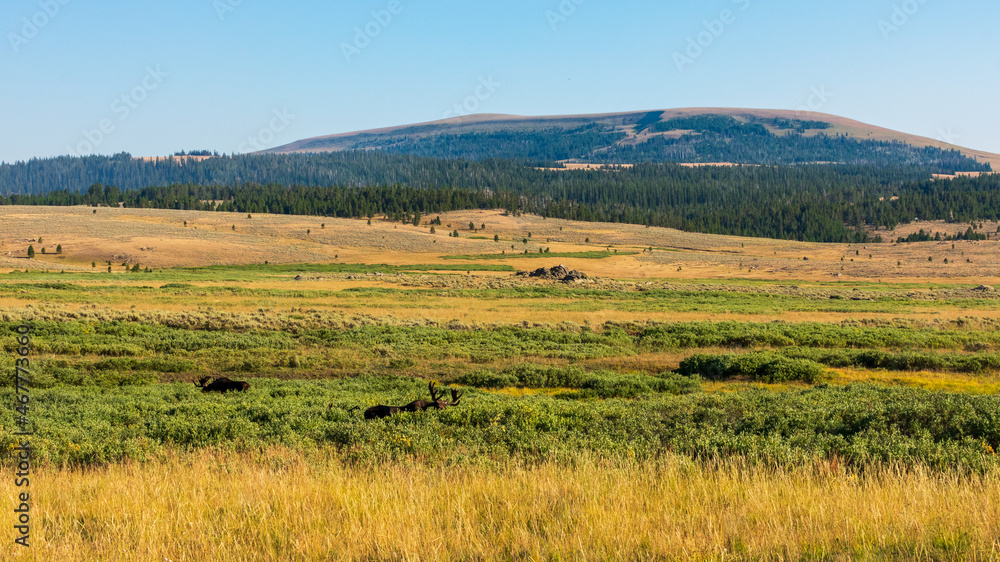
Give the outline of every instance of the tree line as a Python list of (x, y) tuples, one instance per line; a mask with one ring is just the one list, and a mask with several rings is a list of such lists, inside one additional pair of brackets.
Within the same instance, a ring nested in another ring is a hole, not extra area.
[[(205, 150), (190, 151), (188, 155), (213, 156), (200, 161), (189, 159), (142, 160), (125, 153), (103, 156), (39, 158), (11, 163), (0, 163), (0, 194), (43, 194), (59, 190), (79, 192), (96, 183), (128, 190), (176, 184), (229, 185), (248, 183), (317, 186), (359, 186), (403, 184), (418, 187), (496, 188), (512, 181), (538, 181), (533, 168), (559, 166), (558, 161), (570, 159), (607, 164), (683, 162), (728, 162), (752, 165), (797, 165), (826, 162), (883, 168), (921, 168), (927, 173), (952, 173), (956, 171), (989, 171), (991, 167), (957, 151), (930, 147), (919, 148), (903, 143), (858, 139), (821, 133), (809, 137), (801, 132), (822, 127), (823, 122), (755, 119), (745, 121), (722, 115), (704, 115), (661, 120), (662, 112), (632, 115), (616, 125), (593, 123), (573, 128), (550, 127), (525, 130), (499, 129), (453, 134), (418, 136), (419, 126), (389, 135), (358, 135), (351, 151), (308, 154), (257, 154), (218, 156)], [(621, 143), (629, 126), (635, 130), (678, 131), (678, 138), (655, 136), (637, 144)], [(779, 129), (783, 134), (774, 134), (767, 127)]]
[(917, 220), (944, 220), (963, 223), (1000, 219), (1000, 175), (933, 181), (924, 169), (911, 167), (879, 168), (868, 166), (745, 166), (690, 168), (668, 164), (642, 164), (626, 169), (561, 171), (543, 170), (496, 160), (480, 163), (465, 162), (409, 176), (405, 167), (392, 173), (417, 179), (411, 184), (398, 181), (363, 185), (313, 186), (250, 182), (223, 184), (182, 183), (128, 190), (97, 183), (80, 192), (61, 190), (42, 195), (0, 195), (0, 204), (123, 206), (130, 207), (312, 215), (338, 217), (384, 217), (409, 221), (413, 216), (467, 209), (504, 209), (511, 213), (532, 213), (547, 217), (661, 226), (696, 232), (823, 242), (869, 241), (867, 231), (873, 227), (888, 229)]

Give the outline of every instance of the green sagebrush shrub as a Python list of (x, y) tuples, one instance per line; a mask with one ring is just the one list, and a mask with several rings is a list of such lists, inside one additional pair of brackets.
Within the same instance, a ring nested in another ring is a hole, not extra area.
[[(92, 363), (73, 365), (64, 360), (43, 360), (36, 363), (30, 378), (32, 388), (46, 389), (59, 386), (74, 387), (110, 387), (151, 385), (157, 381), (157, 377), (153, 372), (133, 370), (127, 366), (113, 366), (105, 365), (103, 361)], [(13, 384), (4, 384), (3, 387), (9, 387)], [(156, 364), (155, 360), (150, 364)]]
[(699, 321), (652, 326), (640, 330), (637, 342), (641, 348), (651, 350), (703, 347), (783, 347), (796, 346), (812, 348), (852, 349), (883, 348), (961, 349), (970, 346), (988, 348), (996, 345), (1000, 336), (990, 331), (978, 331), (925, 329), (909, 326), (883, 325), (865, 325), (850, 321), (839, 324), (770, 322), (762, 323), (732, 321), (718, 322)]
[[(421, 458), (443, 463), (501, 463), (510, 460), (570, 458), (579, 453), (646, 458), (669, 452), (704, 459), (739, 457), (754, 463), (797, 464), (834, 456), (848, 466), (921, 465), (940, 470), (992, 470), (1000, 467), (1000, 403), (993, 397), (863, 385), (842, 386), (824, 385), (778, 392), (754, 388), (732, 392), (648, 395), (639, 400), (612, 399), (596, 401), (556, 399), (547, 395), (511, 396), (468, 388), (460, 406), (369, 421), (348, 407), (403, 403), (426, 394), (426, 381), (400, 377), (362, 377), (341, 380), (289, 381), (255, 378), (250, 392), (223, 395), (207, 394), (189, 383), (103, 388), (89, 386), (34, 389), (32, 405), (36, 432), (32, 441), (38, 461), (90, 465), (132, 458), (138, 460), (167, 451), (209, 447), (251, 451), (276, 444), (307, 452), (321, 446), (336, 449), (346, 460), (375, 461), (396, 458)], [(0, 408), (0, 425), (13, 428), (16, 411)], [(14, 389), (0, 387), (0, 402), (13, 402)], [(16, 436), (0, 433), (0, 447), (9, 449)]]
[(686, 378), (670, 373), (660, 376), (652, 376), (645, 374), (624, 374), (605, 370), (588, 373), (578, 366), (549, 366), (530, 363), (523, 363), (508, 367), (500, 371), (480, 370), (464, 374), (456, 379), (456, 383), (482, 388), (520, 387), (525, 388), (557, 388), (574, 389), (576, 392), (565, 392), (555, 395), (560, 398), (576, 399), (585, 398), (630, 398), (645, 394), (657, 393), (684, 394), (701, 391), (699, 378)]
[(848, 349), (832, 350), (811, 349), (795, 347), (781, 350), (781, 354), (791, 358), (806, 359), (832, 367), (849, 367), (903, 371), (933, 370), (972, 373), (979, 373), (990, 370), (1000, 370), (1000, 354), (973, 354), (922, 352), (915, 351), (893, 352), (878, 350), (852, 350)]
[(752, 352), (747, 354), (731, 355), (718, 355), (696, 354), (682, 361), (676, 372), (684, 376), (700, 376), (709, 380), (722, 380), (734, 378), (748, 378), (754, 381), (771, 383), (797, 381), (815, 383), (823, 378), (824, 368), (816, 362), (808, 359), (794, 359), (771, 352)]

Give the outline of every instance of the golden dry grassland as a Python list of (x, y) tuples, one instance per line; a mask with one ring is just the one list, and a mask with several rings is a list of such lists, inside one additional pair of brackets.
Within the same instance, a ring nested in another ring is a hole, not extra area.
[[(1000, 556), (1000, 478), (994, 474), (975, 476), (886, 468), (863, 474), (846, 471), (834, 462), (798, 469), (770, 469), (735, 460), (705, 464), (671, 456), (643, 463), (579, 458), (574, 462), (493, 468), (429, 466), (421, 463), (347, 467), (334, 458), (272, 450), (254, 455), (204, 451), (170, 456), (147, 464), (128, 463), (87, 470), (47, 468), (38, 474), (34, 487), (47, 491), (36, 499), (37, 534), (31, 551), (3, 544), (4, 560), (118, 561), (293, 560), (803, 560), (893, 559), (898, 560), (992, 560)], [(11, 499), (15, 489), (4, 478), (2, 495)]]

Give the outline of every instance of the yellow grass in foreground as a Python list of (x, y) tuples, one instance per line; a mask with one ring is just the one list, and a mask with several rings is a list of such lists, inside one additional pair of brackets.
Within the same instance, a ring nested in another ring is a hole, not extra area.
[[(707, 467), (679, 457), (647, 462), (581, 461), (519, 468), (439, 467), (393, 463), (366, 469), (347, 467), (333, 459), (307, 460), (299, 454), (274, 451), (262, 456), (202, 453), (145, 464), (124, 464), (89, 470), (42, 469), (33, 480), (33, 545), (29, 551), (8, 542), (0, 550), (2, 559), (191, 561), (363, 559), (367, 560), (574, 559), (800, 559), (804, 558), (993, 559), (1000, 557), (1000, 475), (977, 477), (885, 470), (860, 476), (831, 465), (786, 471), (750, 467), (738, 460)], [(1, 485), (9, 505), (14, 490), (8, 478)]]

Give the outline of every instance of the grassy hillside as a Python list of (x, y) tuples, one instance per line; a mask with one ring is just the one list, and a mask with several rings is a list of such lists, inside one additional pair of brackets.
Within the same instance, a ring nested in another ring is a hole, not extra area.
[[(923, 231), (942, 234), (942, 240), (908, 243), (856, 244), (827, 244), (698, 234), (657, 227), (548, 219), (532, 215), (513, 216), (498, 210), (444, 212), (434, 234), (429, 223), (439, 215), (424, 217), (419, 226), (388, 220), (342, 219), (302, 215), (278, 215), (148, 209), (24, 206), (0, 206), (0, 219), (19, 228), (0, 237), (0, 270), (80, 271), (104, 276), (111, 260), (113, 278), (125, 275), (123, 264), (159, 269), (216, 265), (331, 263), (329, 271), (314, 271), (314, 276), (374, 272), (373, 264), (388, 264), (382, 273), (397, 273), (396, 268), (421, 266), (408, 271), (422, 271), (428, 268), (506, 276), (510, 273), (484, 271), (490, 268), (530, 269), (561, 263), (601, 278), (636, 279), (735, 279), (784, 281), (801, 280), (841, 283), (890, 281), (1000, 284), (1000, 240), (993, 234), (988, 240), (943, 240), (967, 231), (969, 223), (923, 222), (877, 232), (889, 241)], [(297, 272), (272, 268), (272, 274), (288, 281)], [(995, 234), (999, 222), (983, 222), (979, 231)], [(27, 246), (34, 245), (35, 259), (27, 260)], [(447, 235), (458, 229), (459, 238)]]

